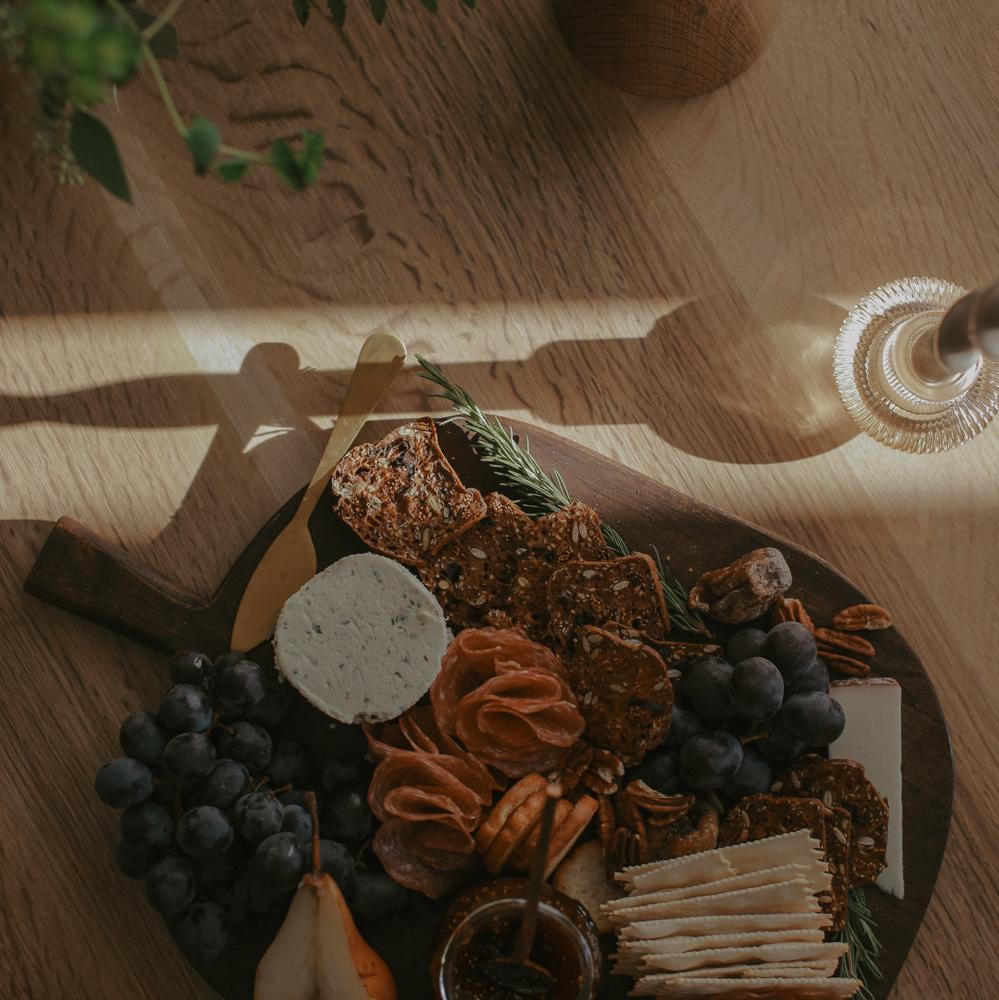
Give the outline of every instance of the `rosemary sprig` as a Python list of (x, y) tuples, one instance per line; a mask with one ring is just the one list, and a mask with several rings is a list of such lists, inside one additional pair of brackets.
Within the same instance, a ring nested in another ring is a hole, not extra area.
[(881, 949), (877, 935), (875, 923), (862, 888), (855, 888), (849, 892), (846, 927), (834, 935), (834, 940), (848, 943), (848, 950), (841, 958), (838, 973), (841, 977), (858, 979), (864, 984), (856, 995), (861, 1000), (874, 1000), (871, 988), (873, 982), (882, 976), (877, 962)]
[[(472, 446), (482, 459), (498, 476), (501, 486), (514, 492), (521, 506), (531, 515), (538, 516), (561, 509), (572, 503), (573, 498), (559, 471), (546, 474), (530, 451), (530, 442), (526, 437), (519, 443), (497, 417), (489, 419), (466, 390), (452, 383), (436, 365), (417, 354), (416, 358), (423, 371), (422, 376), (443, 390), (434, 396), (449, 402), (458, 412), (447, 419), (459, 421), (471, 437)], [(656, 560), (671, 618), (678, 628), (690, 632), (710, 635), (708, 628), (698, 614), (688, 609), (686, 588), (666, 571), (657, 550)], [(632, 551), (620, 534), (611, 526), (603, 524), (603, 532), (606, 543), (618, 555), (629, 555)]]

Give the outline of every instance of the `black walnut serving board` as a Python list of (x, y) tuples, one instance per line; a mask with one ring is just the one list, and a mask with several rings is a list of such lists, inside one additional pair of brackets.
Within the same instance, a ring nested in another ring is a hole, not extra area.
[[(842, 607), (871, 600), (832, 567), (808, 551), (658, 483), (556, 435), (512, 421), (513, 432), (530, 438), (530, 446), (543, 468), (560, 470), (574, 495), (590, 504), (638, 550), (658, 548), (684, 583), (761, 545), (777, 545), (785, 554), (795, 579), (791, 593), (801, 598), (817, 621), (827, 621)], [(47, 540), (24, 587), (29, 593), (168, 653), (192, 646), (214, 652), (225, 649), (242, 591), (260, 557), (296, 509), (297, 496), (283, 506), (243, 551), (214, 595), (206, 601), (183, 592), (69, 518), (60, 519)], [(913, 941), (934, 888), (946, 844), (952, 809), (953, 770), (948, 732), (934, 689), (921, 663), (897, 630), (878, 634), (876, 673), (897, 678), (902, 688), (905, 900), (897, 900), (873, 888), (867, 891), (883, 947), (880, 963), (883, 976), (872, 988), (878, 1000), (887, 997)], [(427, 904), (426, 911), (361, 929), (384, 956), (396, 975), (400, 1000), (428, 1000), (431, 994), (427, 964), (441, 904)], [(262, 922), (218, 961), (200, 970), (217, 990), (231, 1000), (250, 1000), (255, 963), (277, 930), (278, 922)], [(321, 569), (346, 554), (364, 550), (363, 544), (334, 516), (328, 496), (318, 507), (310, 523)], [(486, 490), (496, 488), (496, 480), (454, 425), (441, 425), (441, 445), (467, 484)], [(302, 702), (283, 725), (320, 754), (343, 740), (356, 741), (356, 732), (337, 731)], [(600, 995), (609, 1000), (625, 996), (631, 982), (609, 976)], [(396, 423), (381, 421), (368, 424), (359, 438), (363, 441), (377, 440)], [(267, 644), (251, 654), (267, 665), (273, 661)]]

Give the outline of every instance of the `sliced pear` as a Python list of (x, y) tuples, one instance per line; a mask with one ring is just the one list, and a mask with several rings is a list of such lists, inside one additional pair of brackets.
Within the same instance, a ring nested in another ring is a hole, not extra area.
[(396, 994), (393, 977), (385, 963), (360, 935), (338, 886), (328, 874), (306, 876), (294, 897), (282, 927), (258, 965), (255, 981), (254, 1000), (395, 1000)]

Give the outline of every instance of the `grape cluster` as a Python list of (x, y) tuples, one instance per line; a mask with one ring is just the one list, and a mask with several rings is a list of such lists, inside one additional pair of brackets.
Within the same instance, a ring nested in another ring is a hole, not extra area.
[(365, 797), (372, 766), (361, 756), (335, 756), (320, 769), (306, 746), (279, 738), (276, 731), (292, 704), (287, 687), (269, 684), (260, 665), (232, 651), (213, 659), (189, 649), (173, 656), (170, 666), (172, 685), (156, 712), (137, 711), (123, 721), (118, 735), (123, 756), (103, 766), (95, 778), (96, 793), (107, 805), (122, 810), (116, 864), (126, 877), (145, 880), (146, 899), (167, 919), (182, 950), (195, 961), (211, 961), (221, 954), (237, 927), (253, 915), (285, 908), (311, 861), (313, 821), (304, 792), (315, 789), (319, 806), (321, 868), (333, 877), (360, 920), (400, 911), (410, 895), (382, 872), (356, 869), (355, 856), (375, 826)]
[(641, 780), (663, 793), (716, 793), (731, 802), (749, 794), (768, 791), (776, 775), (808, 748), (826, 747), (842, 733), (845, 719), (841, 705), (829, 696), (829, 671), (818, 655), (814, 636), (803, 624), (783, 621), (768, 631), (748, 627), (733, 634), (723, 656), (706, 656), (687, 666), (679, 682), (670, 730), (662, 746), (648, 755), (627, 777)]

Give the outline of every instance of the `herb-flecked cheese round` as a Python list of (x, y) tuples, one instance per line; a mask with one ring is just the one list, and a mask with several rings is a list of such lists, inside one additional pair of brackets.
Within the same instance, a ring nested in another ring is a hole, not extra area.
[(403, 566), (378, 554), (361, 554), (344, 557), (312, 578), (286, 602), (278, 619), (274, 638), (277, 669), (310, 703), (338, 722), (359, 723), (393, 719), (415, 704), (429, 689), (439, 670), (449, 637), (441, 607), (429, 590)]

